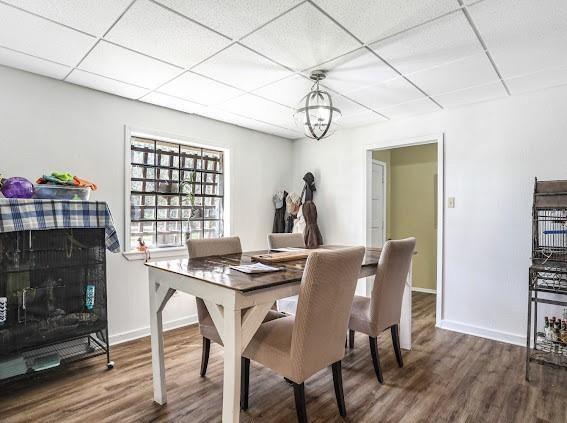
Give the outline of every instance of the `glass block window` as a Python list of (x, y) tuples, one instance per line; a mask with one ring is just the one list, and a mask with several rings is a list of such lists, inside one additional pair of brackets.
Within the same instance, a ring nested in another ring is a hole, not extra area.
[(223, 211), (224, 195), (223, 152), (190, 145), (131, 136), (130, 147), (130, 249), (134, 250), (138, 245), (138, 240), (142, 239), (147, 247), (156, 248), (182, 246), (187, 237), (195, 239), (221, 237), (224, 231)]

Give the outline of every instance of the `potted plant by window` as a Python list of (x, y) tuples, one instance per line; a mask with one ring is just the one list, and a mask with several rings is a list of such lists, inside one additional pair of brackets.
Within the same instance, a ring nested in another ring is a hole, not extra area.
[(186, 241), (191, 239), (191, 219), (197, 217), (198, 209), (195, 205), (195, 192), (196, 172), (192, 171), (189, 175), (189, 177), (181, 182), (179, 188), (180, 192), (183, 193), (185, 186), (189, 186), (189, 192), (185, 193), (184, 197), (187, 199), (190, 205), (189, 212), (187, 219), (187, 227), (185, 233), (185, 239)]

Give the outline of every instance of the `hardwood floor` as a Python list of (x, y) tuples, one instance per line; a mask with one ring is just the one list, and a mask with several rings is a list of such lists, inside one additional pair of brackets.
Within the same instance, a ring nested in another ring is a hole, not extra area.
[[(385, 385), (378, 385), (372, 365), (367, 338), (357, 333), (354, 350), (348, 350), (342, 362), (344, 391), (348, 416), (342, 420), (336, 405), (331, 369), (321, 372), (306, 382), (307, 411), (311, 422), (567, 422), (567, 372), (532, 365), (532, 384), (524, 382), (524, 348), (434, 328), (435, 296), (414, 292), (413, 309), (413, 350), (403, 353), (404, 369), (398, 369), (388, 330), (378, 340)], [(195, 326), (166, 332), (165, 340), (168, 404), (162, 408), (153, 403), (149, 337), (115, 347), (111, 353), (117, 367), (107, 372), (104, 357), (96, 358), (75, 364), (66, 372), (52, 373), (34, 381), (19, 382), (8, 388), (0, 388), (0, 422), (201, 422), (220, 421), (222, 400), (222, 348), (215, 344), (211, 344), (211, 356), (206, 378), (200, 378), (201, 339)], [(249, 409), (241, 414), (241, 422), (296, 422), (292, 387), (273, 372), (251, 363)]]

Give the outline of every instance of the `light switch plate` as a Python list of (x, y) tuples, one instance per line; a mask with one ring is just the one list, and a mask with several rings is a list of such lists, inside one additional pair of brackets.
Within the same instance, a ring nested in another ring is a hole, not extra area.
[(448, 208), (455, 208), (455, 198), (453, 197), (448, 197)]

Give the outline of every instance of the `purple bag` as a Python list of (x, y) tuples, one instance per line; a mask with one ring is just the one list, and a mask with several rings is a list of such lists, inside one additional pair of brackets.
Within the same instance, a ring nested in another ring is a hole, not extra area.
[(33, 184), (28, 180), (22, 177), (10, 177), (12, 178), (3, 179), (1, 182), (1, 191), (3, 195), (7, 198), (30, 198), (33, 196), (34, 190)]

